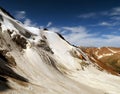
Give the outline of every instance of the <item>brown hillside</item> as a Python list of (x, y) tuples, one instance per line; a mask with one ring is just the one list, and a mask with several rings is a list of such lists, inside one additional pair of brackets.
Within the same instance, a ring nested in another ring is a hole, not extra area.
[(94, 47), (90, 47), (84, 48), (82, 47), (81, 49), (86, 53), (87, 53), (90, 59), (96, 63), (102, 68), (112, 73), (113, 74), (120, 74), (120, 48), (110, 47), (94, 48), (96, 47), (92, 48)]

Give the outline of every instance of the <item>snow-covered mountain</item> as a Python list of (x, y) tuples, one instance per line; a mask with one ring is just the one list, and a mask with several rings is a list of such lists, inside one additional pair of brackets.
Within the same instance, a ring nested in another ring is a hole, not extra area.
[(27, 27), (25, 26), (20, 22), (16, 20), (7, 12), (3, 9), (1, 7), (0, 12), (0, 94), (119, 94), (120, 92), (120, 77), (112, 74), (106, 70), (100, 70), (103, 68), (97, 64), (91, 61), (91, 60), (87, 54), (79, 48), (71, 45), (59, 34), (55, 32), (47, 30), (44, 30), (33, 27)]

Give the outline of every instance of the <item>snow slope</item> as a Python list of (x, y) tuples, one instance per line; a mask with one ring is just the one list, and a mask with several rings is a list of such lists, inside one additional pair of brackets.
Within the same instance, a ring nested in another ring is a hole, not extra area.
[[(15, 93), (20, 94), (71, 94), (119, 94), (120, 90), (120, 77), (111, 74), (106, 71), (102, 71), (98, 69), (98, 66), (91, 62), (86, 54), (80, 49), (69, 44), (65, 39), (61, 37), (61, 35), (52, 31), (39, 29), (34, 27), (27, 27), (23, 25), (23, 24), (12, 18), (4, 11), (1, 8), (0, 13), (0, 24), (1, 22), (0, 31), (0, 59), (2, 59), (1, 64), (0, 62), (1, 66), (2, 64), (4, 65), (0, 67), (0, 82), (1, 82), (7, 85), (1, 90), (0, 91), (1, 94), (11, 94)], [(7, 81), (2, 80), (3, 78), (7, 80)], [(9, 75), (7, 72), (9, 72), (10, 71)], [(10, 70), (7, 69), (10, 68)]]

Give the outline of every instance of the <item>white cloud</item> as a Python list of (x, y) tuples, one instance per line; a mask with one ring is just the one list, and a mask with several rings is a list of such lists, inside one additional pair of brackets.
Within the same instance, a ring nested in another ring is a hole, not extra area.
[(54, 32), (62, 32), (62, 29), (60, 28), (55, 27), (52, 27), (48, 29)]
[(108, 35), (110, 34), (104, 35), (104, 34), (100, 36), (98, 35), (100, 34), (93, 32), (95, 33), (89, 33), (87, 28), (86, 28), (82, 26), (78, 26), (74, 27), (66, 27), (58, 28), (54, 27), (50, 28), (50, 30), (57, 31), (61, 33), (65, 38), (66, 40), (75, 45), (80, 46), (90, 46), (88, 47), (92, 46), (96, 47), (107, 46), (119, 47), (120, 46), (119, 42), (120, 40), (120, 36), (118, 35)]
[(64, 34), (66, 37), (66, 38), (70, 40), (70, 41), (75, 43), (75, 42), (77, 39), (89, 37), (94, 36), (94, 33), (93, 35), (88, 33), (88, 31), (85, 27), (81, 26), (77, 26), (75, 27), (63, 27), (64, 33)]
[(25, 19), (24, 24), (26, 26), (31, 26), (32, 24), (31, 25), (31, 20), (29, 19)]
[(45, 27), (50, 27), (52, 24), (52, 22), (48, 22), (47, 26)]
[(117, 7), (113, 8), (109, 10), (100, 12), (101, 13), (97, 12), (99, 13), (97, 14), (101, 14), (101, 16), (106, 16), (112, 18), (110, 17), (115, 17), (120, 16), (120, 7)]
[(25, 26), (37, 27), (36, 23), (33, 23), (31, 19), (26, 18), (23, 23)]
[[(38, 27), (37, 25), (37, 23), (34, 23), (31, 18), (30, 20), (27, 16), (27, 15), (26, 11), (16, 11), (15, 14), (16, 19), (21, 20), (22, 20), (24, 25), (27, 26)], [(52, 22), (48, 22), (48, 25), (47, 23), (46, 27), (50, 27), (52, 24)], [(41, 28), (45, 27), (43, 26), (39, 26)]]
[[(89, 34), (88, 31), (85, 27), (82, 26), (76, 26), (76, 27), (63, 27), (64, 30), (64, 33), (66, 31), (66, 33), (64, 34), (65, 37), (71, 43), (75, 44), (75, 45), (83, 46), (83, 45), (86, 46), (86, 45), (90, 45), (89, 43), (85, 42), (86, 40), (83, 39), (87, 39), (88, 38), (94, 37), (96, 34)], [(68, 32), (68, 33), (67, 33)], [(84, 41), (83, 40), (84, 40)], [(81, 43), (82, 42), (82, 43)]]
[[(113, 8), (109, 10), (94, 12), (82, 14), (78, 17), (81, 18), (90, 18), (88, 19), (95, 17), (93, 18), (98, 18), (96, 20), (96, 24), (92, 24), (89, 26), (108, 26), (106, 27), (110, 26), (108, 27), (112, 26), (111, 27), (115, 26), (119, 26), (120, 24), (120, 7), (117, 7)], [(98, 22), (100, 18), (101, 22)], [(103, 22), (102, 20), (103, 18)]]
[(27, 15), (26, 11), (16, 11), (15, 14), (16, 19), (21, 20), (22, 20), (24, 25), (27, 26), (37, 27), (37, 24), (36, 23), (32, 23), (34, 22), (25, 15)]
[(113, 11), (120, 12), (120, 7), (116, 7), (112, 9), (115, 10)]
[(77, 17), (82, 18), (86, 18), (84, 19), (88, 18), (92, 18), (96, 16), (96, 13), (92, 13), (94, 12), (90, 13), (82, 14), (81, 15)]
[(26, 16), (26, 12), (24, 11), (16, 11), (15, 16), (16, 18), (20, 20), (25, 18)]
[(83, 34), (85, 30), (86, 32), (86, 28), (82, 26), (77, 26), (79, 27), (62, 27), (63, 29), (68, 30), (75, 33), (82, 32)]
[(115, 7), (117, 8), (113, 8), (110, 12), (109, 15), (112, 16), (116, 16), (116, 15), (120, 16), (120, 7)]
[(100, 26), (111, 26), (114, 25), (108, 22), (102, 21), (104, 22), (99, 23)]
[[(120, 40), (120, 36), (110, 35), (104, 35), (104, 38), (100, 37), (95, 38), (97, 37), (93, 38), (95, 37), (92, 38), (91, 36), (91, 38), (89, 37), (85, 39), (81, 39), (81, 41), (79, 41), (79, 44), (83, 44), (81, 45), (85, 46), (83, 45), (88, 46), (98, 46), (96, 47), (106, 46), (119, 47), (120, 45), (118, 44)], [(110, 36), (111, 36), (111, 37), (110, 38)], [(85, 41), (85, 42), (84, 43), (84, 41)]]
[(120, 21), (120, 16), (114, 16), (110, 18), (110, 19), (118, 21)]
[(99, 16), (108, 16), (109, 15), (109, 11), (103, 11), (99, 13), (98, 12)]

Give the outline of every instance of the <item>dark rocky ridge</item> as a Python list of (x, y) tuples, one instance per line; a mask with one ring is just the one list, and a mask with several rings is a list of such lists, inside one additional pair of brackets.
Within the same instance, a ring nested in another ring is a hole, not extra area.
[(9, 12), (4, 9), (5, 8), (0, 7), (0, 8), (2, 11), (4, 13), (14, 19), (15, 19)]

